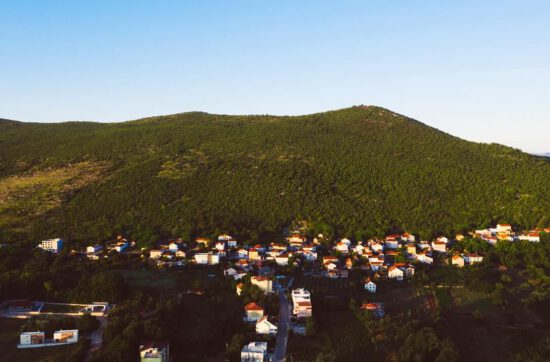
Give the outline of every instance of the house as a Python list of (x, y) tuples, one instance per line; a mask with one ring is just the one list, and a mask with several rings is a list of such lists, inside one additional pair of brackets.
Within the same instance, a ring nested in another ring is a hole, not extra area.
[(312, 314), (312, 308), (310, 292), (302, 288), (298, 289), (294, 289), (291, 294), (292, 301), (293, 305), (293, 314), (299, 318), (310, 317)]
[(377, 259), (375, 262), (374, 260), (369, 262), (370, 266), (372, 271), (376, 272), (382, 268), (384, 264), (384, 261), (382, 260)]
[(151, 249), (149, 253), (149, 257), (152, 259), (157, 259), (161, 258), (164, 253), (164, 250), (158, 249)]
[(210, 240), (206, 238), (197, 238), (195, 241), (199, 247), (208, 247)]
[(401, 269), (394, 265), (388, 269), (388, 278), (393, 279), (400, 281), (402, 281), (404, 277), (404, 273)]
[(375, 283), (370, 280), (370, 278), (369, 278), (365, 281), (364, 285), (364, 289), (369, 292), (372, 293), (376, 293), (376, 289), (377, 287)]
[(186, 253), (182, 250), (179, 250), (175, 252), (175, 257), (178, 258), (184, 258), (186, 257)]
[(168, 246), (168, 248), (171, 252), (175, 252), (179, 250), (179, 244), (178, 244), (175, 242), (170, 242)]
[(252, 276), (251, 281), (252, 285), (256, 285), (257, 286), (263, 291), (267, 294), (273, 292), (272, 285), (272, 279), (268, 278), (269, 277), (257, 276)]
[(248, 322), (255, 322), (261, 319), (264, 315), (264, 308), (263, 308), (255, 303), (256, 302), (251, 302), (244, 307), (245, 313), (245, 321)]
[(406, 232), (400, 236), (403, 241), (414, 243), (416, 241), (416, 237), (413, 235), (407, 232)]
[(362, 244), (357, 244), (357, 245), (352, 248), (352, 249), (356, 254), (361, 255), (362, 255), (365, 248)]
[(303, 255), (307, 261), (313, 261), (317, 260), (318, 255), (317, 252), (313, 251), (304, 250)]
[(248, 251), (248, 259), (252, 261), (259, 260), (261, 260), (261, 257), (258, 250), (253, 248)]
[(337, 243), (335, 247), (335, 250), (343, 254), (348, 254), (349, 252), (349, 248), (348, 244), (345, 243), (341, 241), (342, 242)]
[(479, 263), (483, 261), (483, 257), (476, 254), (468, 254), (464, 255), (464, 261), (468, 264), (473, 265), (471, 264)]
[(63, 245), (63, 240), (59, 238), (55, 238), (53, 239), (49, 239), (41, 241), (38, 247), (46, 251), (57, 253), (60, 251)]
[(233, 248), (237, 247), (237, 240), (233, 239), (231, 239), (226, 241), (227, 243), (228, 248)]
[(306, 237), (304, 237), (297, 233), (293, 233), (289, 238), (288, 236), (287, 241), (291, 247), (299, 247), (303, 245), (306, 241), (307, 240)]
[(247, 345), (245, 345), (241, 351), (241, 362), (268, 362), (267, 349), (267, 342), (251, 342)]
[(38, 331), (36, 332), (24, 332), (20, 334), (20, 345), (33, 345), (44, 344), (45, 342), (45, 332)]
[(496, 231), (498, 233), (504, 233), (509, 235), (512, 231), (512, 226), (509, 224), (497, 224)]
[(194, 257), (196, 264), (205, 265), (214, 265), (219, 264), (219, 254), (217, 253), (209, 252), (207, 253), (195, 253)]
[(244, 285), (243, 283), (238, 283), (236, 286), (236, 294), (239, 296), (241, 296)]
[(248, 259), (248, 250), (244, 249), (245, 248), (240, 248), (237, 252), (238, 259), (239, 258), (244, 259)]
[(78, 342), (78, 330), (60, 330), (54, 332), (53, 337), (54, 342), (59, 343), (74, 343)]
[(147, 342), (139, 346), (140, 352), (140, 362), (166, 362), (170, 361), (169, 350), (169, 346), (168, 342), (160, 342)]
[(406, 245), (406, 250), (407, 254), (412, 255), (410, 256), (415, 256), (417, 252), (416, 245), (414, 243), (410, 243)]
[(422, 263), (430, 265), (433, 264), (433, 258), (425, 252), (422, 252), (417, 254), (417, 260)]
[(97, 245), (89, 246), (86, 249), (86, 253), (88, 254), (92, 254), (98, 252), (102, 249), (103, 249), (103, 246), (96, 244)]
[(381, 303), (363, 303), (363, 304), (360, 309), (366, 310), (373, 313), (374, 316), (378, 318), (382, 318), (384, 315), (384, 305)]
[(464, 267), (464, 260), (461, 256), (457, 255), (453, 255), (451, 259), (452, 266), (453, 265), (454, 265), (460, 268)]
[(432, 242), (431, 246), (432, 246), (433, 251), (444, 253), (447, 252), (447, 243), (443, 241), (439, 240), (435, 240), (437, 241)]
[(338, 262), (338, 258), (335, 256), (326, 256), (322, 258), (323, 264), (324, 265), (328, 264), (326, 263), (328, 262), (336, 264)]
[(111, 246), (111, 249), (116, 251), (120, 253), (126, 249), (129, 245), (128, 241), (125, 239), (120, 239), (120, 240), (115, 243), (115, 244)]
[(385, 247), (389, 249), (397, 249), (399, 246), (399, 242), (398, 238), (401, 237), (397, 235), (387, 236), (385, 243)]
[(370, 247), (373, 252), (379, 252), (383, 250), (383, 245), (378, 242), (372, 242), (374, 243), (370, 244)]
[(272, 323), (268, 320), (268, 316), (264, 316), (256, 322), (256, 332), (257, 334), (268, 335), (276, 335), (278, 330), (277, 326)]
[(520, 241), (521, 240), (524, 240), (532, 242), (540, 242), (540, 233), (537, 231), (532, 231), (527, 234), (523, 234), (519, 236)]
[(288, 264), (289, 257), (288, 254), (283, 254), (275, 257), (275, 261), (277, 264), (278, 265), (283, 266), (287, 266)]
[(215, 245), (215, 249), (217, 249), (219, 251), (225, 251), (225, 242), (221, 241), (217, 241)]

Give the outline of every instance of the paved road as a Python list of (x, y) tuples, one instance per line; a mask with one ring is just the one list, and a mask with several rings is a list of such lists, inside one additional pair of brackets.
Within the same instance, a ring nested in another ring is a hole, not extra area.
[[(285, 362), (286, 351), (288, 339), (288, 335), (291, 312), (291, 306), (288, 300), (284, 289), (280, 288), (278, 291), (280, 308), (279, 323), (277, 336), (277, 340), (275, 350), (273, 356), (273, 362)], [(291, 279), (289, 286), (291, 285), (292, 281)]]

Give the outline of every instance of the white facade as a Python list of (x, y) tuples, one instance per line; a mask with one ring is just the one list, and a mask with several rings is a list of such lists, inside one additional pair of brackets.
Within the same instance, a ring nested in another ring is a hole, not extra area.
[(272, 280), (266, 277), (256, 276), (255, 276), (251, 278), (251, 284), (257, 286), (263, 291), (267, 294), (272, 292), (273, 291), (272, 286)]
[(45, 333), (43, 332), (38, 331), (36, 332), (27, 332), (21, 333), (20, 338), (20, 344), (23, 345), (44, 344), (45, 340)]
[(268, 335), (273, 335), (277, 334), (277, 330), (278, 330), (277, 326), (273, 324), (269, 321), (267, 316), (265, 316), (256, 322), (256, 332), (257, 334)]
[(54, 238), (56, 239), (50, 239), (42, 241), (38, 246), (40, 248), (44, 250), (56, 253), (60, 251), (63, 245), (63, 240), (59, 238)]
[(371, 293), (376, 293), (376, 289), (377, 287), (375, 283), (371, 281), (366, 282), (364, 285), (365, 290), (366, 290)]
[(388, 274), (388, 278), (398, 280), (403, 280), (404, 274), (404, 272), (400, 269), (394, 266), (393, 266), (389, 268)]
[(99, 251), (103, 248), (101, 245), (92, 245), (94, 246), (89, 246), (86, 248), (86, 252), (89, 254), (91, 254), (95, 253)]
[(310, 292), (302, 288), (298, 289), (294, 289), (291, 294), (293, 305), (293, 314), (299, 317), (310, 317), (312, 314), (312, 308)]
[(263, 362), (268, 360), (267, 355), (267, 342), (250, 342), (249, 344), (244, 346), (241, 352), (241, 362)]

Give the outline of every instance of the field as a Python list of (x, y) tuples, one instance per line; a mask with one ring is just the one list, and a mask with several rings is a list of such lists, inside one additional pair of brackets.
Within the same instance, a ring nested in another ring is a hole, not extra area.
[(313, 300), (314, 306), (314, 314), (319, 329), (316, 335), (312, 337), (291, 336), (289, 341), (288, 350), (288, 358), (294, 361), (315, 361), (318, 353), (330, 353), (334, 355), (337, 361), (373, 361), (377, 360), (375, 347), (367, 331), (363, 325), (348, 308), (346, 299), (331, 297), (318, 297)]
[(16, 319), (6, 319), (0, 318), (0, 353), (2, 361), (23, 361), (28, 362), (44, 360), (47, 356), (52, 361), (63, 361), (65, 357), (75, 350), (75, 345), (50, 347), (31, 349), (17, 349), (17, 345), (19, 342), (20, 327), (25, 321)]
[(293, 288), (304, 288), (308, 290), (312, 293), (317, 293), (326, 295), (343, 296), (350, 296), (350, 290), (347, 278), (342, 278), (334, 279), (325, 277), (317, 276), (306, 276), (302, 275), (295, 278), (293, 284)]
[(188, 289), (198, 288), (217, 289), (221, 287), (224, 281), (218, 270), (213, 271), (209, 268), (190, 269), (169, 271), (164, 271), (141, 269), (125, 269), (115, 270), (114, 272), (123, 277), (130, 286), (132, 288), (154, 292), (171, 293), (178, 293)]

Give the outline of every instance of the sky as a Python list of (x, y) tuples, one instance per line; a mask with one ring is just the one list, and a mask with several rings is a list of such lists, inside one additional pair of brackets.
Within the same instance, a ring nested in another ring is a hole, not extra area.
[(312, 113), (362, 104), (382, 106), (467, 140), (500, 143), (531, 152), (550, 152), (550, 1), (464, 0), (449, 1), (381, 0), (346, 1), (302, 0), (242, 0), (152, 1), (134, 0), (56, 1), (0, 0), (0, 118), (37, 122), (84, 121), (113, 122), (190, 111), (230, 114), (264, 114), (291, 115)]

